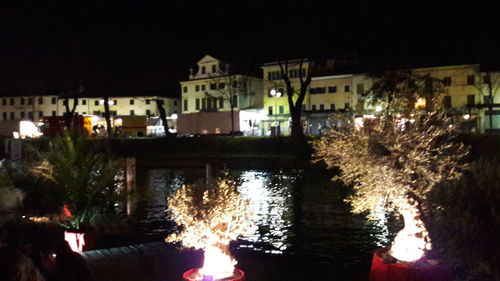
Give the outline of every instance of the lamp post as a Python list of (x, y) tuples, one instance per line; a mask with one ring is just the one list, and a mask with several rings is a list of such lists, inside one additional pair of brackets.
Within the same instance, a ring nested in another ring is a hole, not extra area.
[(274, 90), (276, 89), (272, 89), (270, 90), (270, 94), (274, 99), (275, 97), (275, 106), (276, 110), (275, 115), (275, 123), (277, 124), (276, 127), (276, 136), (279, 136), (280, 134), (280, 123), (278, 120), (277, 115), (278, 111), (277, 104), (277, 99), (281, 97), (281, 92)]

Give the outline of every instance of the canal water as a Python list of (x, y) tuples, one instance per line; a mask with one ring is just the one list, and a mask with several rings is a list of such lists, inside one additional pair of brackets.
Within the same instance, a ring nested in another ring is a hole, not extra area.
[[(247, 254), (282, 255), (294, 256), (302, 258), (333, 261), (345, 265), (364, 264), (369, 262), (374, 249), (387, 246), (398, 226), (391, 215), (380, 211), (379, 221), (369, 221), (362, 215), (353, 215), (350, 211), (350, 206), (343, 201), (353, 190), (329, 179), (334, 176), (331, 172), (316, 170), (279, 170), (238, 169), (229, 171), (231, 177), (237, 181), (242, 196), (248, 199), (254, 212), (258, 229), (252, 236), (240, 239), (231, 246), (234, 250)], [(137, 178), (138, 187), (146, 191), (146, 199), (139, 204), (139, 216), (138, 227), (147, 234), (166, 235), (175, 230), (176, 226), (168, 214), (168, 198), (184, 184), (190, 184), (205, 177), (205, 169), (151, 169), (138, 171)]]

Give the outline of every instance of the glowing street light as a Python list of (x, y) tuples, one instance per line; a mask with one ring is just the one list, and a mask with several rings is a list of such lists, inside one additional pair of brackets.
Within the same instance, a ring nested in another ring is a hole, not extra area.
[(277, 114), (278, 114), (277, 99), (281, 97), (281, 92), (279, 91), (274, 90), (276, 89), (271, 89), (270, 91), (270, 95), (274, 98), (275, 98), (275, 114), (276, 132), (276, 136), (279, 136), (280, 134), (279, 130), (280, 126), (280, 121), (278, 121)]

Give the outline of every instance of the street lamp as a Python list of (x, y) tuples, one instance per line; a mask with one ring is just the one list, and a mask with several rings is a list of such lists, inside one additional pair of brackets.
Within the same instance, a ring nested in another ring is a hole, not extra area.
[(276, 127), (276, 136), (279, 136), (280, 134), (280, 123), (278, 120), (277, 115), (278, 111), (277, 104), (277, 99), (281, 97), (281, 92), (279, 91), (274, 90), (276, 89), (272, 89), (270, 90), (270, 94), (274, 99), (275, 97), (275, 110), (276, 108), (275, 115), (275, 123), (277, 124)]

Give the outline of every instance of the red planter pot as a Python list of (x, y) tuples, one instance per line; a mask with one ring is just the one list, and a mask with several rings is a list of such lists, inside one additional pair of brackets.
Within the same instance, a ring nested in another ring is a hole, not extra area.
[[(196, 268), (195, 269), (191, 269), (187, 271), (183, 274), (183, 280), (188, 281), (218, 281), (216, 280), (207, 278), (201, 279), (203, 280), (195, 279), (199, 276), (198, 271), (201, 269)], [(235, 269), (234, 275), (236, 275), (231, 278), (227, 278), (223, 279), (220, 280), (227, 281), (244, 281), (244, 275), (245, 275), (243, 271), (239, 269)]]
[(449, 267), (441, 265), (428, 265), (424, 266), (402, 263), (384, 263), (383, 256), (389, 249), (378, 249), (373, 255), (369, 281), (452, 281), (452, 273)]

